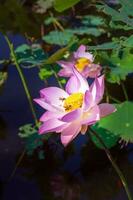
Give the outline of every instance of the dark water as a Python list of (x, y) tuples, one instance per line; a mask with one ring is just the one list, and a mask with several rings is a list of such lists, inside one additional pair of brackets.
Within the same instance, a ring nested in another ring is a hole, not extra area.
[[(49, 144), (45, 144), (44, 147), (46, 154), (44, 160), (39, 160), (36, 152), (32, 157), (24, 156), (24, 157), (14, 176), (8, 181), (17, 160), (24, 148), (24, 142), (18, 136), (18, 128), (27, 123), (32, 123), (32, 118), (27, 100), (17, 72), (15, 66), (10, 66), (8, 70), (9, 72), (9, 76), (2, 93), (0, 97), (0, 199), (5, 200), (13, 199), (14, 200), (72, 200), (126, 200), (127, 198), (124, 190), (119, 179), (111, 165), (107, 159), (105, 153), (101, 150), (97, 149), (86, 136), (80, 136), (73, 142), (75, 149), (71, 145), (65, 150), (61, 144), (54, 146), (51, 140)], [(129, 186), (133, 195), (133, 145), (129, 144), (127, 147), (121, 150), (119, 146), (112, 149), (112, 153), (123, 172), (129, 184)], [(27, 80), (33, 98), (37, 97), (40, 89), (44, 87), (44, 83), (39, 80), (37, 73), (38, 72), (36, 68), (28, 70), (24, 69), (23, 71)], [(0, 51), (0, 58), (8, 58), (9, 54), (8, 47), (2, 35), (0, 35), (0, 42), (1, 46)], [(14, 44), (15, 47), (27, 41), (19, 35), (10, 35), (10, 38)], [(39, 117), (43, 111), (36, 105), (37, 112)], [(51, 85), (55, 83), (53, 78), (50, 82)]]

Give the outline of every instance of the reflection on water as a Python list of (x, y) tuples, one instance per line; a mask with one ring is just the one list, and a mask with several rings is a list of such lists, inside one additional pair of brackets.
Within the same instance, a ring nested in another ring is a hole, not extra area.
[[(119, 179), (103, 151), (96, 148), (89, 140), (86, 136), (80, 136), (71, 144), (65, 150), (61, 144), (56, 145), (51, 141), (54, 140), (54, 135), (49, 144), (44, 144), (45, 154), (45, 160), (39, 160), (36, 153), (31, 157), (25, 156), (16, 172), (15, 176), (8, 182), (7, 181), (15, 165), (15, 163), (22, 151), (24, 147), (22, 140), (17, 136), (18, 128), (23, 124), (32, 122), (32, 118), (26, 98), (19, 78), (15, 68), (10, 66), (9, 71), (9, 76), (3, 92), (0, 97), (0, 112), (1, 116), (0, 123), (0, 194), (2, 200), (14, 199), (15, 200), (95, 200), (126, 200), (127, 198)], [(121, 150), (119, 147), (112, 149), (112, 153), (128, 181), (130, 188), (133, 194), (133, 156), (132, 145), (128, 145), (126, 148)], [(37, 97), (40, 88), (44, 87), (44, 84), (38, 78), (36, 69), (29, 70), (23, 70), (27, 79), (33, 97)], [(7, 57), (9, 53), (4, 50), (8, 48), (1, 35), (0, 42), (2, 44), (4, 51), (0, 52), (1, 57)], [(16, 46), (21, 43), (25, 42), (24, 38), (17, 36), (11, 36), (12, 41), (14, 42)], [(38, 113), (43, 112), (38, 106), (37, 108)], [(59, 143), (59, 138), (57, 138), (57, 143)]]
[[(111, 166), (103, 151), (97, 150), (89, 141), (84, 147), (80, 164), (80, 169), (72, 173), (68, 169), (64, 168), (64, 164), (68, 161), (63, 158), (64, 162), (61, 162), (57, 155), (54, 157), (54, 151), (46, 145), (45, 146), (46, 156), (45, 160), (39, 161), (35, 155), (30, 161), (26, 156), (20, 166), (28, 169), (28, 172), (22, 174), (30, 180), (36, 180), (41, 190), (42, 199), (59, 200), (97, 200), (95, 199), (102, 200), (126, 200), (127, 198), (125, 192), (119, 179), (114, 170)], [(115, 148), (112, 152), (119, 165), (126, 177), (129, 184), (131, 190), (133, 191), (133, 165), (128, 162), (128, 152), (125, 150), (119, 150)], [(74, 164), (71, 168), (75, 168)], [(74, 157), (69, 157), (70, 160)]]

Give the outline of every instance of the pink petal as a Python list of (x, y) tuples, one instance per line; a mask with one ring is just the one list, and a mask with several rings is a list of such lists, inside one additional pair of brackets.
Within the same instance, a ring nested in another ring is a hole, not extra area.
[(61, 69), (58, 73), (59, 76), (64, 77), (71, 77), (73, 74), (72, 70), (68, 69)]
[(45, 97), (45, 99), (48, 99), (46, 100), (52, 102), (54, 99), (54, 103), (59, 103), (60, 102), (60, 98), (67, 98), (68, 96), (68, 95), (63, 89), (56, 87), (47, 87), (49, 88), (45, 88), (41, 90), (40, 89), (40, 93), (41, 97)]
[(87, 81), (73, 66), (73, 70), (72, 68), (74, 76), (71, 77), (68, 81), (66, 85), (66, 92), (70, 94), (74, 93), (81, 92), (84, 94), (86, 90), (89, 90), (89, 86)]
[(57, 112), (53, 112), (47, 111), (41, 116), (40, 121), (44, 122), (50, 120), (48, 119), (57, 118), (61, 116), (61, 114)]
[(90, 61), (93, 62), (94, 60), (94, 58), (92, 54), (87, 52), (83, 52), (77, 55), (79, 56), (77, 57), (82, 58), (86, 58)]
[(86, 50), (86, 46), (84, 45), (79, 45), (81, 46), (77, 49), (78, 50), (74, 52), (74, 56), (76, 59), (80, 57), (79, 56), (83, 51), (83, 54)]
[(60, 120), (66, 122), (71, 122), (77, 119), (81, 116), (81, 109), (76, 109), (78, 110), (75, 110), (64, 115)]
[[(63, 99), (68, 97), (69, 96), (64, 90), (57, 87), (47, 87), (49, 88), (45, 88), (41, 90), (40, 89), (40, 94), (42, 98), (44, 98), (45, 103), (46, 103), (52, 106), (55, 109), (52, 111), (57, 110), (58, 112), (62, 112), (64, 111), (63, 106)], [(47, 109), (50, 111), (52, 110)]]
[(78, 92), (86, 93), (84, 92), (87, 90), (89, 90), (89, 86), (87, 80), (74, 68), (73, 67), (73, 71), (76, 78), (79, 83), (80, 86)]
[(78, 122), (74, 123), (71, 123), (67, 128), (62, 131), (61, 136), (61, 141), (64, 146), (67, 146), (68, 144), (69, 143), (77, 136), (81, 129), (81, 124)]
[(62, 61), (58, 61), (57, 64), (58, 64), (62, 67), (66, 69), (70, 69), (69, 70), (73, 67), (73, 63), (71, 62), (69, 62), (61, 60)]
[(82, 58), (86, 58), (90, 60), (92, 63), (94, 59), (94, 58), (92, 54), (88, 52), (84, 52), (86, 51), (86, 46), (82, 45), (81, 45), (75, 53), (74, 51), (74, 57), (75, 59)]
[(84, 113), (82, 119), (82, 124), (91, 125), (95, 123), (99, 120), (100, 120), (100, 111), (98, 106), (96, 104), (94, 107), (87, 112)]
[(88, 89), (85, 93), (84, 98), (84, 103), (83, 108), (84, 112), (88, 110), (89, 108), (90, 110), (90, 106), (91, 107), (93, 103), (93, 99), (92, 95)]
[(100, 65), (96, 64), (90, 64), (89, 68), (88, 66), (84, 68), (83, 72), (82, 70), (82, 75), (87, 78), (87, 77), (94, 78), (95, 78), (100, 75), (101, 69), (102, 69)]
[(49, 132), (62, 130), (62, 126), (63, 128), (65, 124), (66, 126), (66, 123), (59, 120), (55, 118), (51, 118), (53, 119), (50, 119), (44, 122), (42, 126), (40, 127), (39, 132), (41, 134)]
[(70, 94), (77, 93), (79, 91), (80, 85), (80, 84), (77, 78), (75, 77), (77, 76), (71, 76), (66, 85), (66, 89), (65, 87), (66, 92)]
[(90, 87), (90, 90), (92, 94), (93, 98), (93, 99), (96, 104), (100, 102), (103, 97), (104, 91), (104, 75), (103, 75), (99, 77), (95, 79), (95, 80)]
[(91, 64), (90, 68), (89, 66), (89, 71), (88, 76), (92, 78), (94, 78), (100, 75), (100, 74), (102, 67), (100, 65), (96, 64)]
[(79, 52), (85, 52), (86, 50), (86, 46), (84, 45), (80, 45), (78, 49), (76, 50)]
[(37, 98), (39, 99), (35, 99), (33, 100), (43, 108), (47, 110), (52, 112), (56, 112), (58, 110), (56, 108), (49, 104), (45, 102), (46, 101), (42, 98)]
[(116, 111), (116, 109), (114, 105), (106, 103), (101, 103), (103, 104), (99, 104), (100, 113), (100, 117), (104, 117)]

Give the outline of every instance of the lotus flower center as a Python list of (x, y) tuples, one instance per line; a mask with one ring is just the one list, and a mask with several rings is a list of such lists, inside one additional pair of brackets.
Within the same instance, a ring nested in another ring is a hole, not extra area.
[(91, 62), (89, 59), (85, 58), (81, 58), (77, 59), (75, 66), (79, 72), (82, 72), (86, 66), (88, 66)]
[(71, 95), (65, 99), (64, 103), (63, 107), (64, 106), (66, 112), (69, 112), (82, 107), (83, 101), (83, 94), (81, 93), (75, 93)]

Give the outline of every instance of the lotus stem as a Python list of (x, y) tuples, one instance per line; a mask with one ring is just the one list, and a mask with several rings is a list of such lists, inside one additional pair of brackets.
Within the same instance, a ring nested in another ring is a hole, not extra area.
[(35, 110), (33, 104), (31, 95), (27, 85), (26, 80), (20, 67), (15, 54), (13, 46), (7, 36), (5, 36), (5, 38), (8, 44), (11, 54), (13, 60), (15, 65), (18, 72), (23, 86), (25, 91), (25, 93), (27, 97), (29, 104), (34, 120), (36, 126), (38, 126), (38, 122)]
[(94, 136), (95, 134), (95, 136), (102, 145), (105, 152), (108, 158), (112, 165), (119, 177), (121, 181), (127, 195), (128, 199), (129, 200), (133, 200), (129, 189), (128, 186), (127, 182), (122, 172), (117, 165), (117, 164), (111, 154), (105, 143), (103, 141), (101, 137), (91, 128), (90, 129), (91, 132)]
[(121, 86), (125, 97), (125, 100), (128, 101), (129, 100), (128, 97), (127, 92), (125, 86), (123, 82), (121, 82)]

